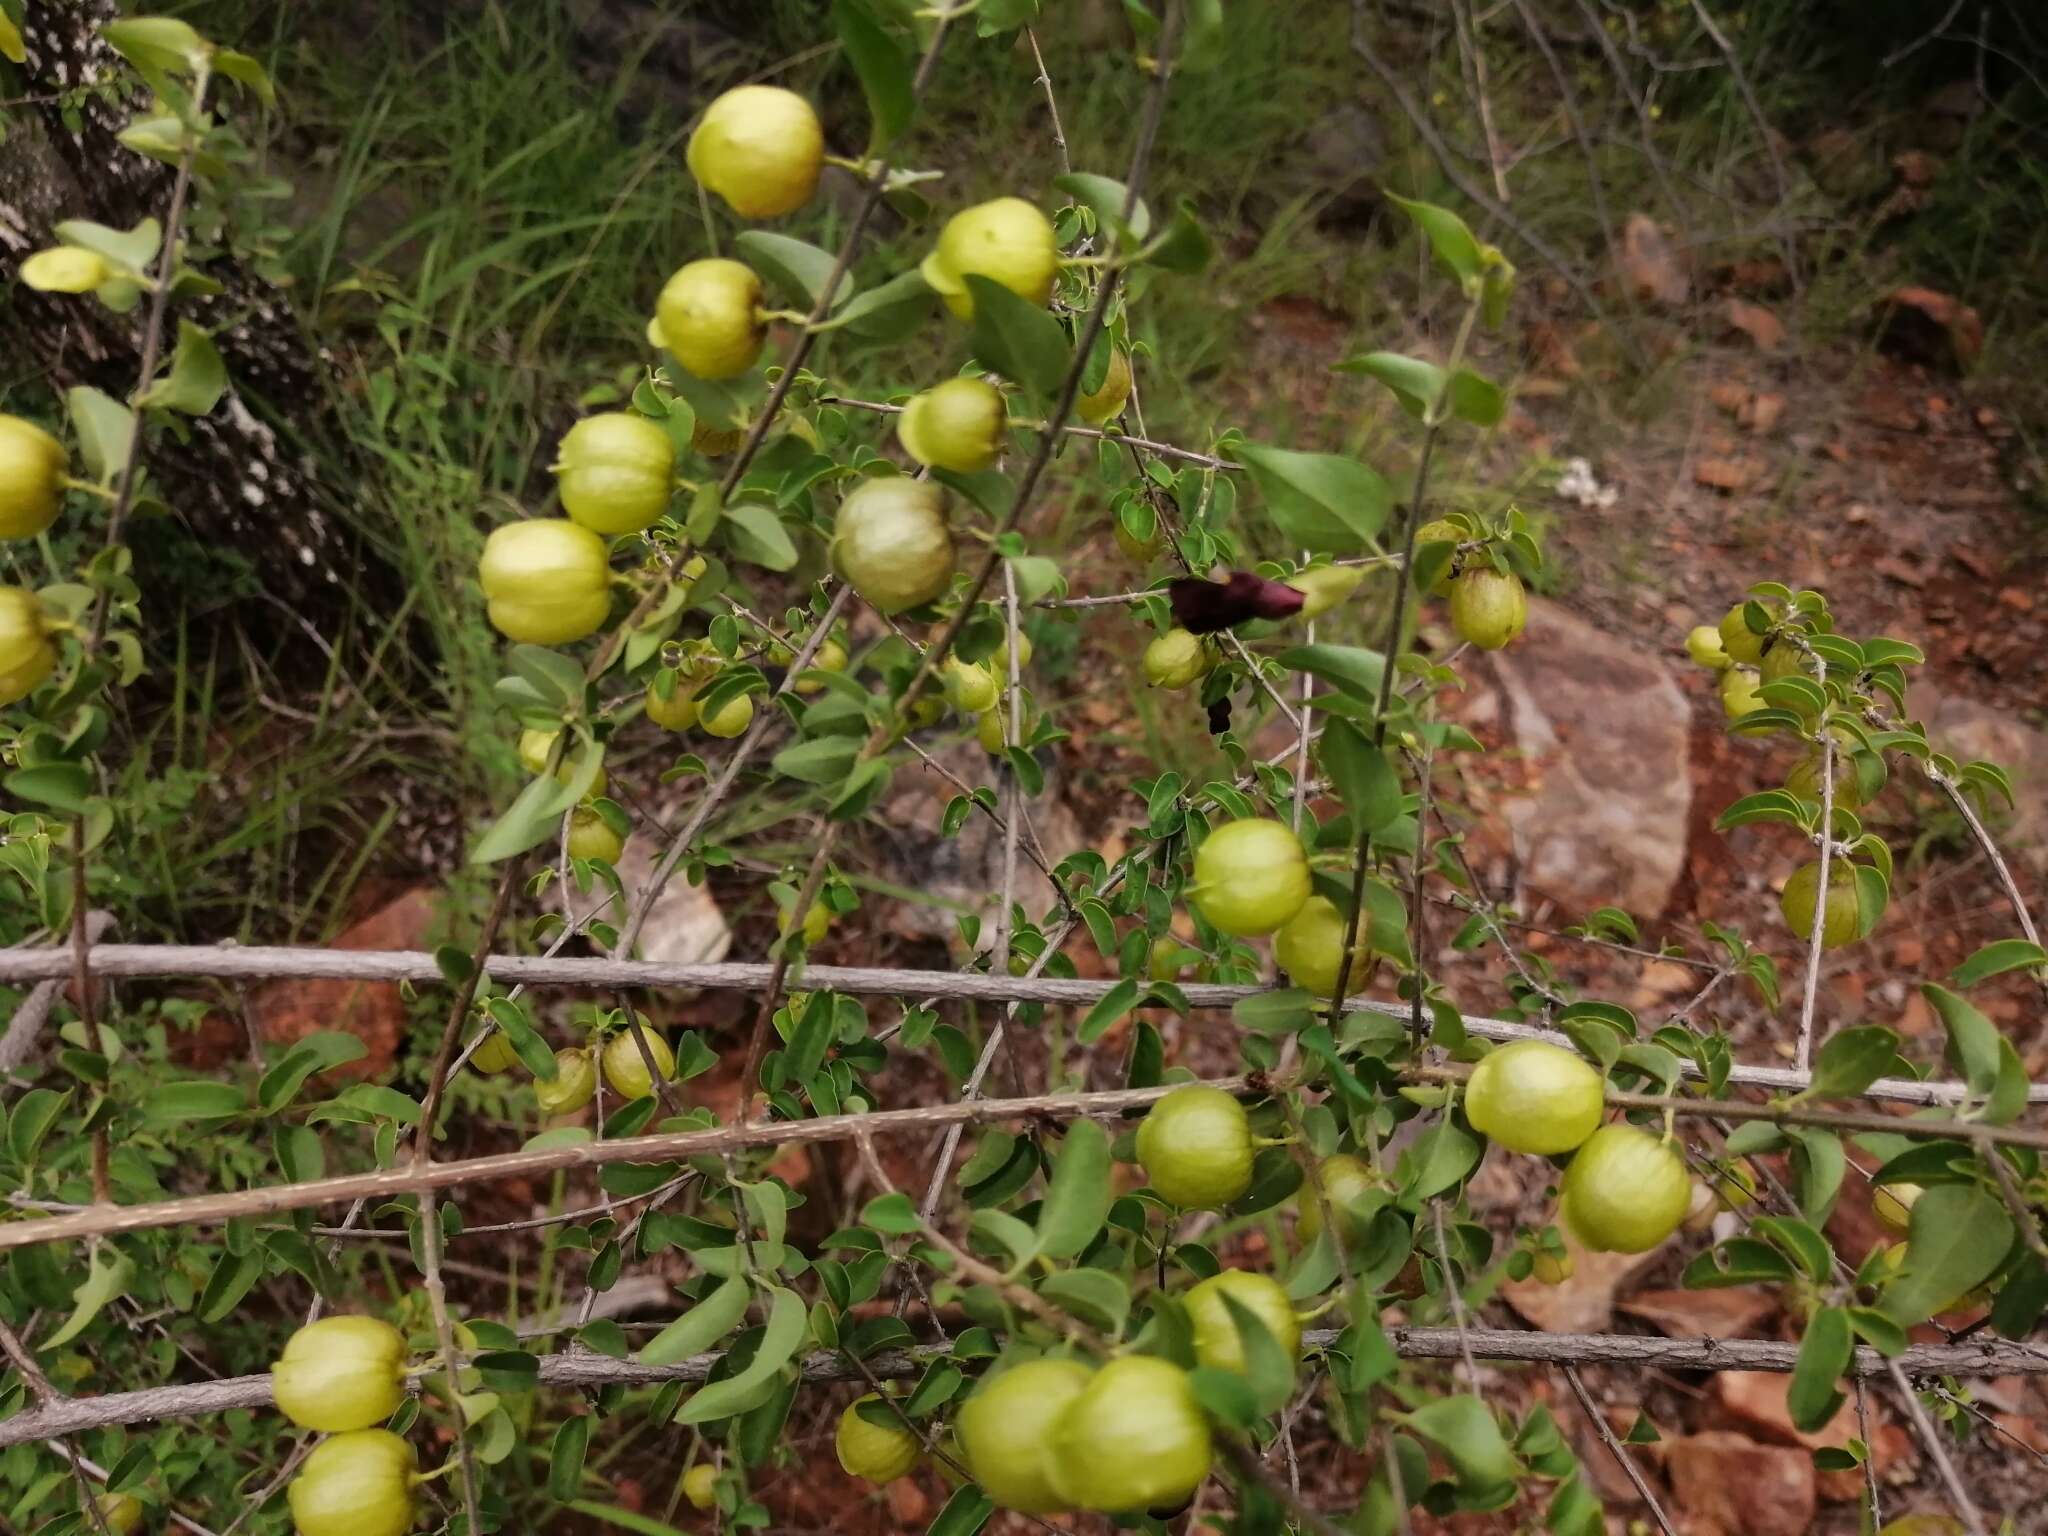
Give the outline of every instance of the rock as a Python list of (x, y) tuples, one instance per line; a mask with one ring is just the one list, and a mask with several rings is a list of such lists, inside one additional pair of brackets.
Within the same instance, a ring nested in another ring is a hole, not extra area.
[(1776, 1444), (1814, 1449), (1845, 1446), (1856, 1433), (1855, 1411), (1846, 1397), (1842, 1406), (1822, 1430), (1809, 1432), (1795, 1428), (1789, 1412), (1790, 1376), (1779, 1372), (1721, 1371), (1713, 1377), (1713, 1393), (1722, 1410), (1745, 1430)]
[[(264, 1040), (287, 1045), (320, 1031), (341, 1031), (359, 1036), (368, 1050), (363, 1059), (336, 1070), (338, 1075), (371, 1079), (390, 1069), (406, 1030), (409, 1011), (399, 985), (393, 982), (308, 979), (284, 979), (252, 990), (248, 1008)], [(338, 951), (415, 950), (423, 947), (438, 917), (436, 891), (420, 886), (409, 891), (335, 938), (329, 947)]]
[(1692, 790), (1689, 766), (1690, 708), (1667, 666), (1545, 600), (1531, 598), (1529, 629), (1518, 645), (1495, 655), (1493, 667), (1508, 700), (1516, 743), (1526, 755), (1538, 785), (1533, 794), (1509, 801), (1504, 808), (1527, 884), (1578, 914), (1611, 903), (1645, 920), (1662, 913), (1682, 868)]
[(1936, 749), (1963, 763), (1982, 758), (2001, 766), (2011, 778), (2015, 805), (2010, 809), (1995, 801), (1987, 822), (2002, 852), (2042, 872), (2048, 872), (2048, 733), (2028, 725), (2008, 711), (1956, 695), (1938, 695), (1923, 685), (1908, 698), (1915, 718), (1922, 720)]
[(1567, 1226), (1558, 1227), (1574, 1268), (1569, 1278), (1554, 1286), (1532, 1279), (1503, 1282), (1501, 1296), (1523, 1319), (1548, 1332), (1603, 1332), (1612, 1324), (1616, 1293), (1629, 1278), (1651, 1264), (1663, 1246), (1644, 1255), (1594, 1251), (1581, 1246)]
[(1691, 282), (1680, 254), (1658, 224), (1648, 214), (1631, 213), (1625, 224), (1621, 248), (1617, 259), (1620, 279), (1637, 300), (1675, 307), (1684, 303), (1690, 295)]
[[(638, 959), (682, 964), (713, 963), (723, 960), (732, 946), (732, 931), (708, 888), (691, 885), (682, 870), (676, 870), (653, 903), (638, 943)], [(661, 840), (642, 834), (629, 840), (616, 867), (629, 899), (634, 898), (650, 878)], [(595, 884), (589, 894), (569, 890), (563, 908), (572, 921), (580, 921), (609, 891), (601, 884)], [(616, 906), (607, 906), (602, 917), (617, 923)]]
[(1951, 296), (1920, 286), (1906, 286), (1891, 291), (1874, 306), (1879, 320), (1879, 344), (1884, 350), (1912, 361), (1957, 372), (1967, 371), (1981, 351), (1985, 332), (1978, 311)]
[[(930, 901), (890, 903), (891, 922), (906, 937), (952, 940), (957, 936), (956, 917), (962, 911), (978, 912), (984, 920), (984, 938), (992, 937), (997, 895), (1002, 886), (1004, 837), (992, 818), (977, 812), (969, 815), (956, 836), (947, 839), (939, 833), (945, 806), (960, 791), (934, 767), (914, 762), (901, 767), (877, 817), (875, 833), (888, 880), (924, 893)], [(1053, 866), (1089, 841), (1060, 795), (1057, 768), (1048, 767), (1045, 791), (1029, 801), (1030, 827), (1043, 843), (1047, 863)], [(988, 755), (970, 738), (932, 752), (934, 760), (970, 786), (996, 781)], [(1054, 905), (1056, 893), (1019, 844), (1015, 895), (1029, 913), (1042, 914)]]
[(1695, 1536), (1804, 1536), (1813, 1522), (1817, 1504), (1816, 1478), (1810, 1455), (1805, 1450), (1762, 1445), (1742, 1435), (1726, 1431), (1710, 1431), (1669, 1441), (1664, 1458), (1682, 1528)]
[(1619, 1303), (1619, 1310), (1648, 1322), (1669, 1336), (1726, 1339), (1747, 1337), (1758, 1322), (1778, 1310), (1779, 1301), (1771, 1292), (1757, 1287), (1731, 1287), (1723, 1289), (1642, 1291)]

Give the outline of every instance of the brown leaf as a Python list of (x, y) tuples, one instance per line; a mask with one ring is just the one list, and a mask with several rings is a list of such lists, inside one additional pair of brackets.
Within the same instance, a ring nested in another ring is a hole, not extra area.
[(1747, 1337), (1758, 1322), (1778, 1310), (1779, 1302), (1771, 1292), (1753, 1286), (1706, 1290), (1661, 1290), (1641, 1292), (1620, 1303), (1620, 1310), (1647, 1321), (1669, 1336), (1726, 1339)]
[(1749, 456), (1739, 457), (1703, 457), (1695, 462), (1693, 472), (1696, 484), (1729, 493), (1739, 492), (1750, 487), (1763, 477), (1766, 467), (1762, 460)]
[[(322, 1030), (335, 1030), (356, 1034), (368, 1048), (364, 1058), (336, 1070), (338, 1076), (370, 1078), (389, 1070), (407, 1025), (408, 1011), (398, 983), (293, 978), (272, 983), (252, 991), (248, 1005), (263, 1037), (275, 1043), (290, 1044)], [(410, 950), (421, 948), (435, 920), (436, 892), (420, 886), (405, 893), (333, 940), (330, 948), (342, 950)]]
[(1952, 296), (1925, 287), (1907, 286), (1890, 291), (1877, 305), (1880, 345), (1889, 352), (1930, 366), (1966, 371), (1981, 351), (1984, 337), (1982, 321), (1976, 310)]
[(1816, 1513), (1815, 1473), (1809, 1453), (1803, 1450), (1762, 1445), (1738, 1433), (1711, 1431), (1669, 1441), (1665, 1461), (1683, 1527), (1696, 1536), (1805, 1536)]
[(1567, 1226), (1560, 1229), (1574, 1268), (1569, 1278), (1554, 1286), (1533, 1279), (1503, 1283), (1501, 1297), (1523, 1318), (1540, 1329), (1552, 1332), (1603, 1332), (1612, 1322), (1617, 1289), (1631, 1276), (1647, 1266), (1659, 1250), (1637, 1255), (1594, 1251), (1582, 1248)]
[(1683, 304), (1690, 295), (1690, 280), (1680, 256), (1659, 225), (1647, 215), (1639, 212), (1630, 214), (1625, 224), (1621, 250), (1618, 256), (1619, 276), (1637, 300), (1673, 306)]
[(1760, 392), (1750, 397), (1737, 415), (1738, 423), (1750, 431), (1760, 434), (1767, 434), (1773, 430), (1783, 413), (1787, 398), (1779, 393)]
[(1761, 351), (1774, 351), (1783, 343), (1785, 332), (1783, 324), (1769, 308), (1740, 299), (1730, 298), (1726, 304), (1725, 313), (1728, 327), (1746, 336)]
[(1847, 1400), (1821, 1431), (1802, 1432), (1793, 1425), (1789, 1409), (1790, 1377), (1783, 1373), (1738, 1371), (1724, 1371), (1714, 1375), (1713, 1390), (1721, 1409), (1744, 1429), (1776, 1444), (1813, 1448), (1845, 1446), (1856, 1433), (1855, 1409)]

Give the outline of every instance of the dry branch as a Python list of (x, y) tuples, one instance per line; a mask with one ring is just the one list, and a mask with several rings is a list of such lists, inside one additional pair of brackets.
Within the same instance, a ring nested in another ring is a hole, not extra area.
[[(1476, 1357), (1495, 1362), (1637, 1366), (1668, 1370), (1744, 1370), (1786, 1373), (1794, 1369), (1797, 1343), (1760, 1340), (1672, 1339), (1654, 1336), (1524, 1332), (1511, 1329), (1471, 1329), (1465, 1334)], [(58, 1401), (0, 1421), (0, 1447), (104, 1427), (267, 1407), (272, 1401), (269, 1375), (255, 1375)], [(648, 1385), (672, 1381), (703, 1382), (724, 1356), (713, 1352), (660, 1368), (586, 1352), (542, 1357), (537, 1378), (542, 1386), (582, 1388), (611, 1384)], [(1911, 1347), (1895, 1362), (1908, 1377), (1931, 1375), (1985, 1376), (2048, 1373), (2048, 1352), (2021, 1343), (1989, 1341)], [(1387, 1332), (1396, 1354), (1409, 1360), (1455, 1360), (1461, 1351), (1458, 1329), (1398, 1327)], [(945, 1345), (876, 1354), (864, 1362), (872, 1376), (891, 1379), (917, 1377)], [(805, 1381), (858, 1380), (856, 1369), (835, 1351), (806, 1356), (800, 1368)], [(1885, 1375), (1890, 1367), (1876, 1351), (1860, 1347), (1849, 1372), (1855, 1376)], [(1303, 1335), (1306, 1349), (1328, 1348), (1339, 1336), (1339, 1330), (1321, 1328)]]
[[(443, 979), (432, 954), (424, 951), (345, 951), (306, 947), (119, 945), (95, 946), (93, 972), (103, 978), (331, 979), (439, 984)], [(1036, 977), (1021, 978), (942, 971), (813, 965), (801, 972), (804, 986), (863, 996), (909, 996), (994, 1002), (1034, 1002), (1086, 1008), (1102, 999), (1114, 982)], [(768, 985), (774, 967), (759, 962), (683, 963), (500, 955), (489, 958), (488, 970), (496, 980), (524, 985), (606, 989), (626, 987), (759, 991)], [(0, 948), (0, 982), (34, 981), (68, 974), (68, 954), (55, 948)], [(1860, 1097), (1921, 1105), (1959, 1103), (1967, 1094), (1959, 1082), (1879, 1079)], [(1809, 1076), (1793, 1069), (1737, 1064), (1730, 1072), (1730, 1082), (1775, 1092), (1797, 1092), (1808, 1086)], [(1257, 986), (1188, 983), (1179, 987), (1193, 1010), (1226, 1009), (1269, 990)], [(1562, 1035), (1510, 1020), (1468, 1015), (1467, 1032), (1492, 1040), (1535, 1038), (1570, 1044)], [(1345, 1008), (1406, 1019), (1407, 1006), (1354, 995)], [(2030, 1088), (2030, 1103), (2048, 1103), (2048, 1084)]]

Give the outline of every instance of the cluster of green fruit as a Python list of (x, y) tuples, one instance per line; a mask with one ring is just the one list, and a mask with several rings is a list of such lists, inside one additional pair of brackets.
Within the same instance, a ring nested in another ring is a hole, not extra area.
[[(1569, 1156), (1561, 1186), (1559, 1218), (1585, 1248), (1640, 1253), (1656, 1247), (1685, 1223), (1693, 1207), (1693, 1182), (1672, 1142), (1620, 1122), (1605, 1124), (1604, 1079), (1584, 1058), (1546, 1041), (1525, 1040), (1494, 1048), (1478, 1061), (1465, 1088), (1465, 1114), (1474, 1129), (1509, 1151), (1554, 1158)], [(1154, 1104), (1136, 1134), (1136, 1154), (1154, 1192), (1183, 1209), (1221, 1209), (1251, 1188), (1258, 1139), (1243, 1106), (1231, 1095), (1213, 1087), (1187, 1084)], [(1367, 1163), (1346, 1152), (1319, 1161), (1315, 1189), (1299, 1199), (1298, 1235), (1307, 1243), (1320, 1236), (1327, 1203), (1347, 1244), (1364, 1235), (1351, 1210), (1384, 1182)]]
[(1473, 538), (1473, 530), (1460, 521), (1437, 519), (1421, 525), (1414, 536), (1419, 558), (1432, 545), (1450, 545), (1449, 557), (1427, 586), (1431, 595), (1446, 598), (1453, 631), (1464, 641), (1484, 651), (1502, 649), (1525, 630), (1528, 613), (1527, 593), (1522, 579), (1486, 541)]
[[(1716, 625), (1700, 625), (1689, 632), (1685, 645), (1692, 660), (1720, 676), (1719, 692), (1725, 715), (1732, 722), (1743, 721), (1772, 706), (1758, 690), (1770, 683), (1794, 677), (1820, 682), (1827, 668), (1784, 603), (1768, 600), (1735, 604)], [(1834, 857), (1829, 862), (1826, 911), (1819, 915), (1822, 870), (1818, 859), (1802, 864), (1786, 881), (1779, 896), (1780, 913), (1795, 936), (1811, 942), (1819, 918), (1821, 948), (1834, 951), (1856, 940), (1865, 930), (1855, 865), (1848, 857)], [(1854, 731), (1837, 722), (1828, 725), (1825, 740), (1806, 751), (1788, 774), (1783, 787), (1790, 793), (1818, 805), (1827, 786), (1834, 807), (1851, 812), (1860, 809), (1883, 782), (1882, 756), (1866, 751)], [(1779, 703), (1817, 730), (1821, 714), (1807, 693), (1780, 695)], [(1752, 609), (1765, 614), (1767, 627), (1758, 631)]]
[(416, 1513), (416, 1490), (424, 1481), (411, 1443), (380, 1425), (397, 1411), (405, 1395), (407, 1352), (403, 1335), (392, 1325), (366, 1316), (333, 1316), (311, 1323), (293, 1334), (270, 1374), (276, 1407), (296, 1425), (325, 1434), (288, 1487), (289, 1506), (298, 1536), (401, 1536), (412, 1529)]
[[(992, 1372), (954, 1415), (950, 1448), (994, 1505), (1034, 1517), (1088, 1510), (1121, 1515), (1171, 1513), (1187, 1503), (1211, 1469), (1213, 1434), (1185, 1369), (1166, 1358), (1128, 1353), (1101, 1364), (1071, 1356), (1016, 1359)], [(1189, 1321), (1196, 1365), (1241, 1374), (1247, 1367), (1244, 1340), (1231, 1309), (1234, 1304), (1254, 1317), (1292, 1366), (1300, 1356), (1301, 1321), (1283, 1287), (1268, 1275), (1227, 1269), (1193, 1286), (1179, 1298)], [(886, 1482), (910, 1472), (921, 1460), (922, 1442), (905, 1424), (873, 1422), (862, 1407), (880, 1401), (871, 1394), (849, 1406), (840, 1419), (835, 1446), (843, 1469), (869, 1481)]]
[[(0, 540), (26, 540), (41, 535), (54, 523), (69, 485), (67, 453), (59, 440), (29, 421), (0, 413)], [(58, 657), (52, 637), (58, 632), (58, 620), (44, 608), (36, 593), (24, 587), (0, 586), (0, 708), (25, 698), (54, 672)]]
[[(534, 1079), (536, 1103), (544, 1115), (554, 1117), (572, 1114), (586, 1106), (595, 1095), (600, 1071), (609, 1088), (627, 1102), (655, 1094), (657, 1081), (673, 1080), (677, 1065), (672, 1047), (641, 1014), (638, 1032), (626, 1025), (595, 1035), (584, 1044), (555, 1051), (555, 1077)], [(478, 1071), (493, 1075), (523, 1066), (515, 1046), (502, 1030), (493, 1029), (472, 1052), (469, 1063)]]

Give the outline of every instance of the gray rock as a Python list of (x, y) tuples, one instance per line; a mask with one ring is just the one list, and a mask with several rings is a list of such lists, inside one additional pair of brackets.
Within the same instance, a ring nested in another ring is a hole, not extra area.
[(1931, 688), (1917, 688), (1909, 700), (1936, 749), (1962, 763), (1982, 758), (2004, 768), (2012, 783), (2015, 808), (1994, 804), (1986, 822), (2003, 853), (2039, 872), (2048, 873), (2048, 733), (2028, 725), (2006, 710), (1960, 696), (1936, 694)]
[(1521, 640), (1493, 658), (1516, 744), (1530, 761), (1534, 793), (1508, 802), (1507, 811), (1525, 886), (1558, 902), (1576, 917), (1604, 903), (1620, 906), (1642, 920), (1661, 914), (1682, 871), (1692, 791), (1689, 768), (1690, 707), (1664, 662), (1598, 630), (1554, 604), (1531, 598), (1529, 628)]

